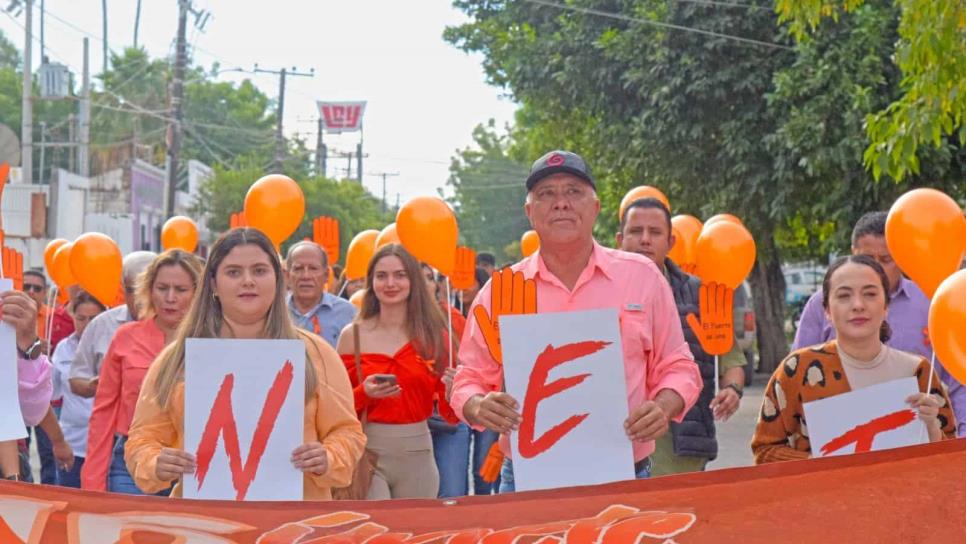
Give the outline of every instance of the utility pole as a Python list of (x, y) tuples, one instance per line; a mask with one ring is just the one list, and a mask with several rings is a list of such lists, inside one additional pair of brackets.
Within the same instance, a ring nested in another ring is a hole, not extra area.
[(109, 49), (108, 40), (107, 0), (102, 0), (102, 12), (103, 56), (103, 73), (106, 73), (108, 69), (108, 53)]
[(172, 118), (168, 128), (168, 178), (164, 201), (165, 205), (165, 217), (172, 217), (174, 213), (175, 195), (179, 165), (182, 131), (181, 123), (182, 119), (183, 82), (186, 62), (186, 23), (189, 0), (178, 0), (179, 8), (178, 31), (177, 37), (175, 67), (171, 93), (171, 100)]
[(317, 174), (324, 178), (326, 176), (327, 148), (323, 141), (324, 127), (324, 119), (320, 117), (318, 120), (318, 129), (316, 155), (316, 164)]
[(382, 210), (383, 216), (387, 211), (387, 177), (395, 177), (401, 175), (397, 172), (390, 173), (382, 172), (374, 175), (381, 176), (382, 180)]
[(357, 145), (357, 149), (356, 153), (357, 157), (357, 180), (361, 185), (362, 181), (363, 163), (362, 142), (360, 141)]
[(78, 172), (81, 176), (89, 177), (90, 173), (89, 160), (91, 105), (90, 72), (89, 49), (89, 41), (86, 36), (83, 40), (83, 57), (82, 94), (79, 111), (79, 145), (77, 149), (78, 154), (77, 159)]
[(45, 41), (45, 0), (40, 0), (40, 57), (42, 63), (46, 62)]
[(142, 4), (141, 0), (137, 0), (135, 17), (134, 28), (134, 33), (133, 46), (136, 50), (138, 47), (138, 38), (141, 9)]
[(25, 183), (32, 183), (32, 121), (32, 103), (31, 99), (32, 85), (32, 16), (33, 0), (26, 0), (25, 32), (26, 37), (23, 60), (22, 109), (21, 144), (22, 145), (21, 158), (22, 176)]
[(300, 73), (294, 66), (290, 72), (284, 68), (280, 70), (272, 70), (260, 69), (256, 63), (254, 70), (255, 73), (265, 73), (274, 74), (279, 76), (279, 94), (277, 112), (276, 147), (276, 154), (273, 167), (274, 173), (282, 173), (284, 160), (286, 153), (283, 129), (283, 122), (286, 76), (293, 76), (314, 77), (314, 67), (307, 73)]

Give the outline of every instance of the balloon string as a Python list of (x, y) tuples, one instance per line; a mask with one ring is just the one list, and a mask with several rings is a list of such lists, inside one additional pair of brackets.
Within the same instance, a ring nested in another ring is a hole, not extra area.
[(455, 364), (453, 357), (452, 318), (452, 313), (449, 309), (449, 305), (452, 301), (451, 297), (450, 282), (448, 275), (446, 279), (447, 307), (448, 337), (449, 363), (450, 368), (454, 368)]
[(714, 370), (715, 392), (716, 397), (720, 391), (719, 376), (719, 356), (715, 354), (714, 363)]
[[(930, 362), (930, 370), (929, 377), (927, 382), (926, 395), (930, 394), (935, 373), (936, 357), (935, 351), (933, 351)], [(921, 428), (920, 439), (920, 443), (924, 443), (928, 442), (928, 438), (926, 435), (926, 427), (924, 423)]]
[(337, 295), (336, 296), (341, 298), (346, 289), (347, 285), (349, 281), (347, 278), (343, 283)]

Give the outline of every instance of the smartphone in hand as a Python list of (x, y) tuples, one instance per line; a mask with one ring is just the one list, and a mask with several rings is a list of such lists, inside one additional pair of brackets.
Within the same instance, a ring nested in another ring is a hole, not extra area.
[(372, 374), (373, 377), (376, 383), (383, 384), (388, 383), (392, 385), (397, 385), (397, 377), (392, 374)]

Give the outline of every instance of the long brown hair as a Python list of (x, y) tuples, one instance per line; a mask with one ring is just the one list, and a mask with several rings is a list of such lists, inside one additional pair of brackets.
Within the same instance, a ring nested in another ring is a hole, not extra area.
[[(220, 301), (214, 295), (213, 281), (223, 260), (236, 247), (247, 245), (257, 246), (268, 256), (276, 278), (275, 296), (267, 315), (264, 328), (259, 337), (267, 339), (305, 339), (291, 321), (285, 300), (286, 290), (280, 262), (273, 245), (264, 234), (254, 228), (236, 228), (222, 235), (213, 246), (202, 276), (203, 280), (196, 292), (190, 309), (181, 324), (174, 340), (162, 353), (154, 364), (160, 365), (154, 393), (160, 406), (166, 409), (175, 385), (184, 378), (185, 339), (190, 338), (219, 338), (221, 329), (225, 324)], [(305, 387), (306, 403), (314, 394), (318, 380), (314, 367), (306, 353)]]
[(197, 290), (198, 282), (204, 265), (200, 258), (192, 254), (179, 249), (172, 249), (159, 254), (137, 277), (135, 283), (135, 298), (140, 320), (152, 318), (157, 314), (153, 304), (151, 294), (154, 284), (161, 269), (167, 266), (179, 266), (191, 277), (193, 290)]
[(377, 317), (381, 309), (380, 303), (373, 290), (373, 283), (375, 266), (381, 259), (391, 256), (399, 258), (410, 282), (410, 290), (406, 305), (407, 334), (420, 356), (427, 360), (434, 360), (435, 372), (442, 374), (447, 354), (444, 338), (444, 332), (447, 328), (447, 323), (435, 298), (431, 296), (419, 263), (401, 244), (392, 243), (379, 248), (369, 262), (366, 277), (366, 287), (361, 309), (355, 321), (361, 321)]

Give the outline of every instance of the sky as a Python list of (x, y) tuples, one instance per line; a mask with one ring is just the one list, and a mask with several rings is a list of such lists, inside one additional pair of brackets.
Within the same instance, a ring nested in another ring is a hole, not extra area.
[[(382, 195), (382, 173), (399, 174), (387, 178), (388, 202), (394, 204), (397, 192), (403, 203), (413, 196), (435, 194), (446, 182), (450, 160), (456, 151), (472, 144), (471, 129), (493, 117), (500, 128), (512, 120), (516, 106), (501, 89), (486, 84), (479, 55), (468, 55), (442, 40), (444, 28), (466, 21), (466, 16), (451, 6), (451, 0), (274, 0), (266, 3), (236, 0), (193, 0), (193, 8), (212, 14), (203, 33), (195, 29), (189, 16), (188, 44), (193, 47), (195, 63), (207, 68), (217, 61), (222, 69), (241, 68), (286, 69), (307, 72), (314, 68), (314, 77), (287, 77), (284, 118), (285, 134), (303, 136), (314, 150), (318, 113), (316, 101), (367, 100), (364, 122), (364, 185), (378, 197)], [(102, 12), (99, 0), (45, 0), (45, 46), (49, 59), (69, 65), (78, 80), (82, 63), (82, 37), (91, 37), (91, 66), (94, 73), (102, 71)], [(143, 0), (138, 41), (154, 57), (165, 57), (172, 51), (177, 28), (177, 0)], [(136, 0), (107, 0), (108, 44), (115, 52), (133, 44)], [(332, 158), (332, 150), (354, 151), (359, 134), (325, 135), (330, 151), (329, 176), (343, 176), (347, 159)], [(272, 99), (278, 96), (278, 77), (270, 74), (222, 72), (217, 79), (236, 82), (249, 78)], [(23, 48), (25, 14), (15, 19), (0, 14), (0, 30), (19, 47)], [(34, 34), (39, 39), (40, 0), (35, 0)], [(39, 63), (39, 42), (34, 41), (34, 69)], [(0, 0), (2, 10), (11, 0)]]

